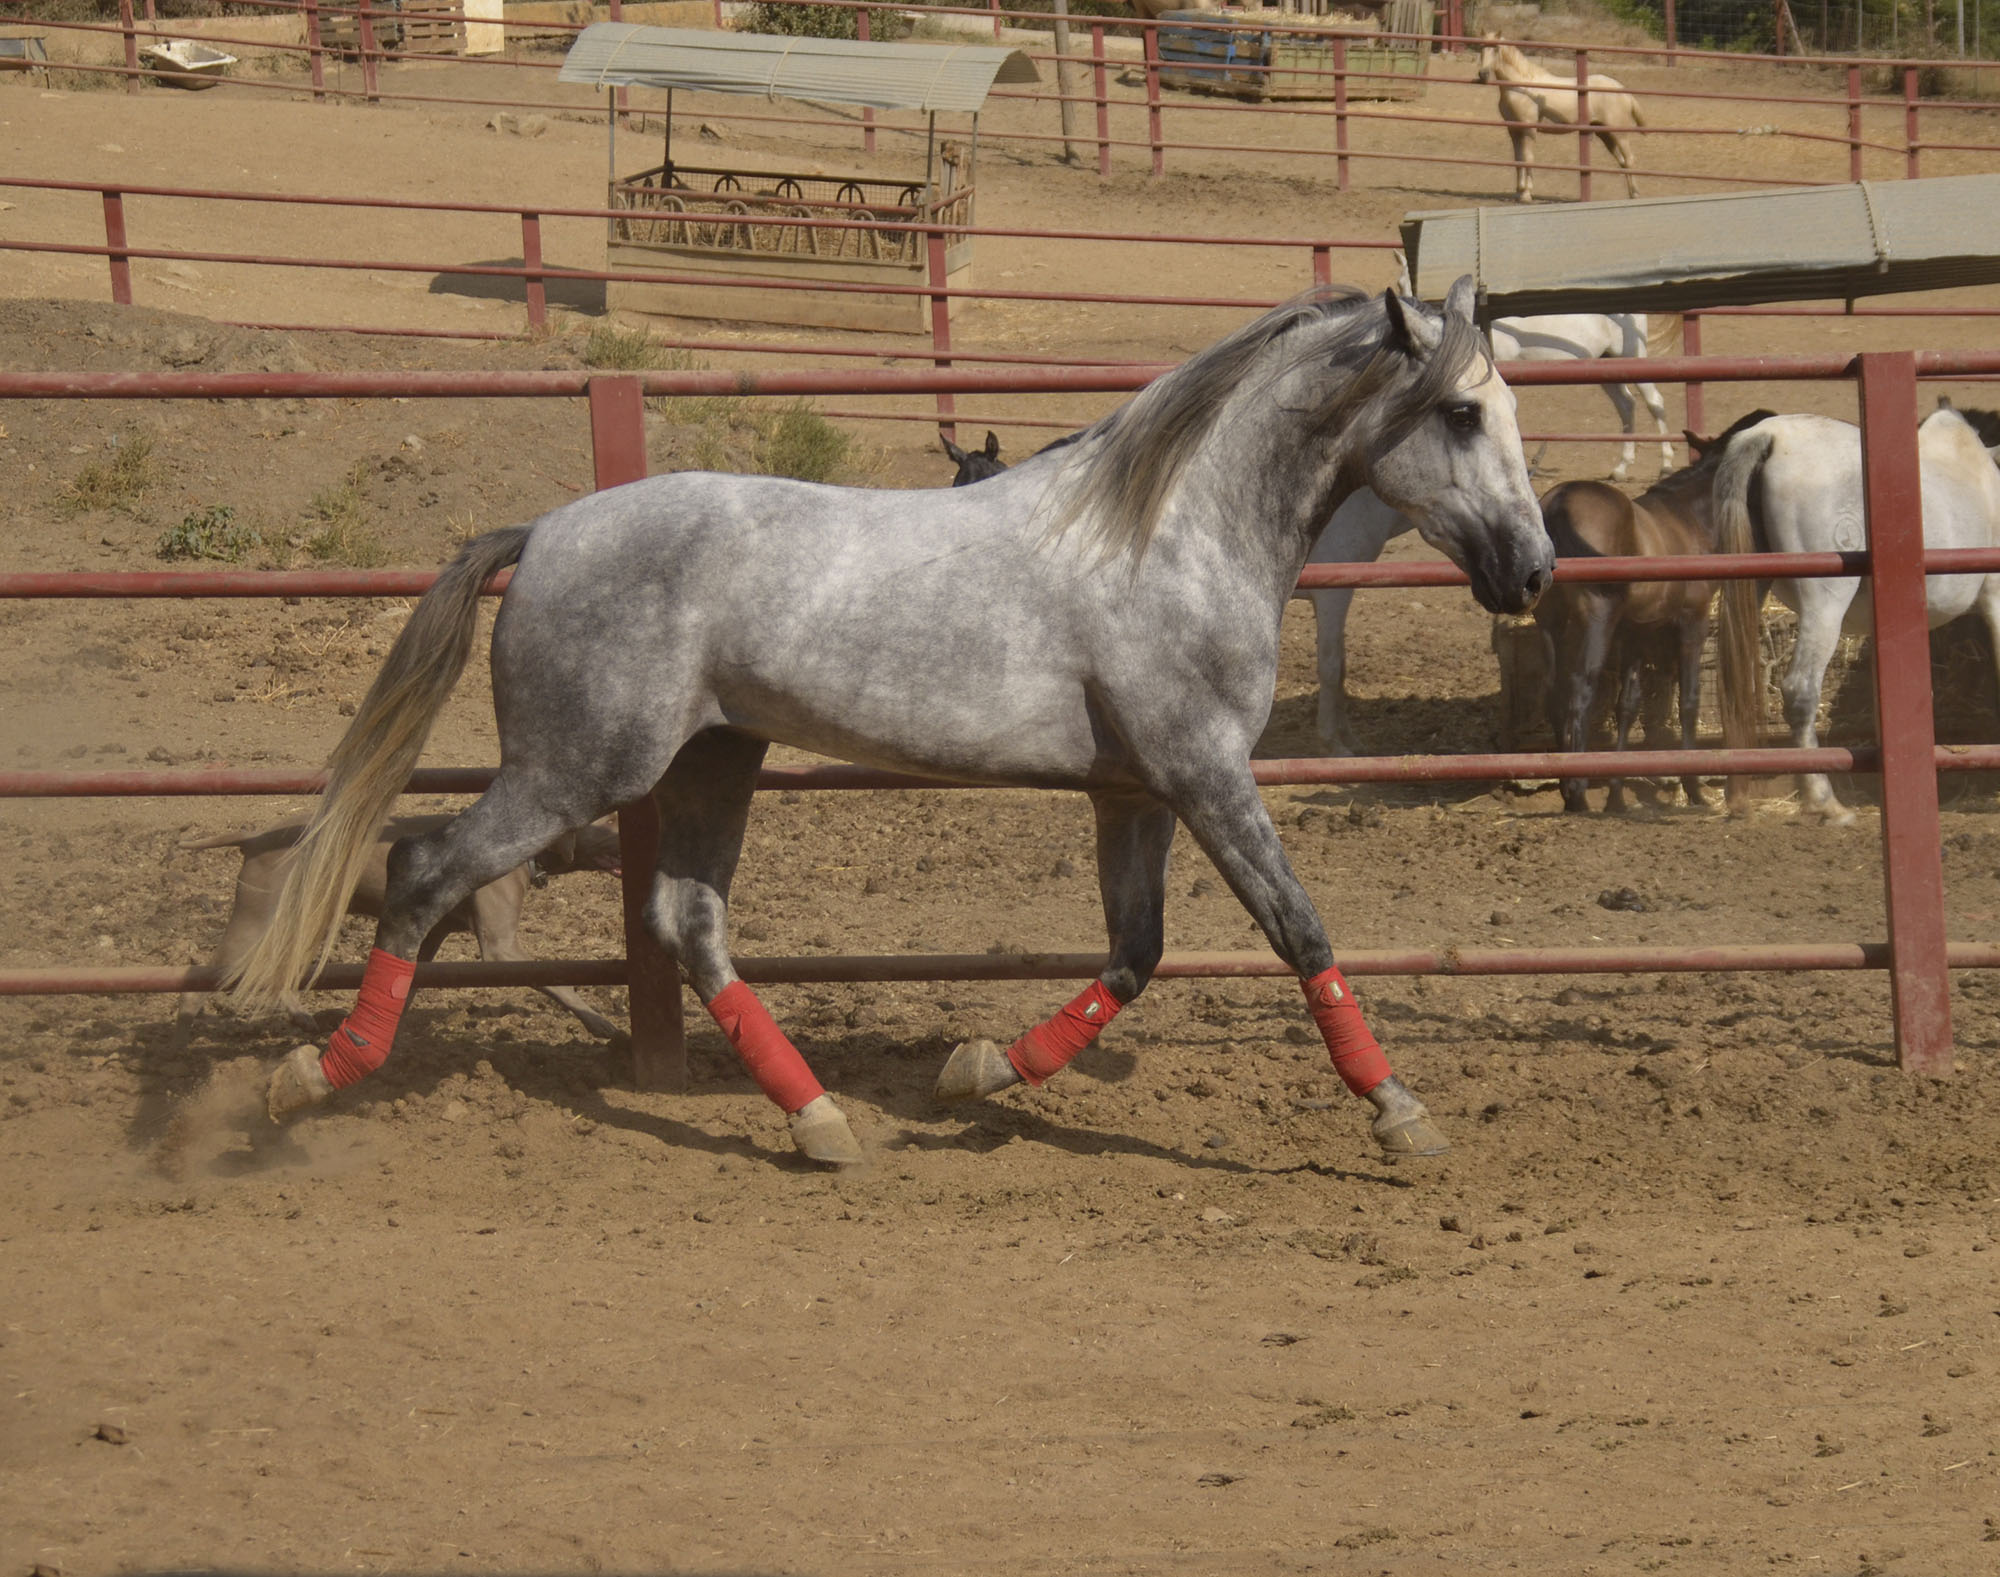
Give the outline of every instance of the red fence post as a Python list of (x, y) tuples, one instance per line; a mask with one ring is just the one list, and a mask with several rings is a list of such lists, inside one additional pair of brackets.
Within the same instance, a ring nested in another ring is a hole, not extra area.
[[(619, 811), (625, 940), (628, 975), (628, 1006), (635, 1086), (642, 1090), (685, 1088), (688, 1081), (680, 970), (645, 924), (644, 911), (653, 889), (658, 853), (659, 820), (657, 806), (650, 796)], [(595, 377), (588, 384), (596, 486), (599, 490), (642, 479), (647, 473), (642, 382), (634, 375)]]
[[(1685, 384), (1685, 422), (1687, 429), (1699, 435), (1703, 435), (1704, 417), (1704, 384), (1691, 380)], [(1683, 314), (1682, 354), (1689, 357), (1701, 356), (1701, 318), (1698, 312), (1690, 311)]]
[(1315, 244), (1312, 248), (1312, 271), (1314, 283), (1318, 285), (1327, 285), (1332, 283), (1331, 258), (1331, 245)]
[(1666, 47), (1666, 65), (1671, 66), (1676, 65), (1677, 29), (1676, 0), (1664, 0), (1664, 36)]
[[(951, 367), (951, 338), (947, 264), (947, 239), (941, 230), (931, 229), (926, 238), (934, 364), (939, 369)], [(940, 434), (946, 438), (956, 442), (955, 396), (941, 392), (936, 397)]]
[(379, 102), (379, 93), (377, 69), (377, 49), (370, 0), (359, 0), (358, 29), (364, 92), (367, 102)]
[(1863, 179), (1863, 152), (1862, 147), (1861, 72), (1858, 65), (1850, 65), (1846, 70), (1847, 106), (1847, 128), (1849, 143), (1849, 180), (1858, 183)]
[(989, 0), (992, 17), (993, 36), (998, 41), (1002, 35), (1002, 21), (1000, 0)]
[(325, 76), (318, 0), (302, 0), (305, 20), (305, 35), (309, 58), (309, 67), (314, 99), (323, 101), (325, 97)]
[(1919, 114), (1918, 67), (1906, 66), (1904, 73), (1906, 164), (1906, 179), (1919, 179)]
[(1111, 160), (1107, 72), (1104, 27), (1100, 24), (1093, 24), (1091, 29), (1092, 41), (1094, 94), (1096, 114), (1098, 157), (1098, 172), (1102, 178), (1108, 178), (1111, 172)]
[(1882, 824), (1892, 998), (1899, 1065), (1907, 1072), (1944, 1076), (1952, 1070), (1951, 1028), (1939, 819), (1916, 423), (1916, 362), (1912, 351), (1861, 354), (1859, 386), (1875, 648), (1877, 723), (1881, 742)]
[[(876, 150), (875, 110), (865, 105), (861, 111), (864, 151), (872, 155)], [(871, 42), (871, 22), (869, 9), (864, 6), (856, 12), (857, 36), (859, 41), (865, 43)]]
[(125, 87), (128, 94), (135, 94), (140, 91), (139, 64), (137, 50), (133, 7), (130, 0), (119, 0), (119, 17), (123, 40), (123, 51), (126, 70)]
[(1591, 201), (1591, 137), (1588, 81), (1589, 77), (1588, 52), (1580, 48), (1575, 53), (1577, 122), (1579, 142), (1578, 162), (1579, 166), (1579, 201)]
[(1345, 38), (1335, 37), (1331, 42), (1331, 57), (1334, 76), (1333, 91), (1335, 130), (1337, 190), (1349, 189), (1350, 177), (1348, 155), (1349, 126), (1348, 121), (1347, 47)]
[(102, 195), (112, 297), (116, 304), (131, 305), (133, 300), (129, 257), (123, 252), (128, 243), (121, 192), (106, 189)]
[(1144, 30), (1145, 75), (1148, 111), (1148, 132), (1151, 149), (1152, 175), (1158, 177), (1164, 174), (1164, 156), (1162, 129), (1159, 37), (1156, 25), (1148, 21)]
[(543, 263), (540, 220), (537, 213), (523, 212), (521, 216), (525, 293), (528, 323), (531, 331), (540, 331), (546, 327), (546, 290), (544, 278), (540, 271)]

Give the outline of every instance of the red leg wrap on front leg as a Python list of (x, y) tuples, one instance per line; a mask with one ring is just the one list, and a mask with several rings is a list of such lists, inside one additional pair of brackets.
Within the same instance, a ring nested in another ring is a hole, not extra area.
[(334, 1033), (320, 1063), (322, 1073), (336, 1089), (350, 1086), (381, 1066), (391, 1050), (401, 1016), (411, 990), (415, 964), (380, 949), (372, 949), (366, 965), (355, 1008)]
[(706, 1006), (763, 1092), (787, 1114), (795, 1113), (826, 1093), (799, 1053), (748, 986), (739, 979), (723, 989)]
[(1031, 1085), (1039, 1087), (1080, 1053), (1119, 1011), (1122, 1005), (1100, 981), (1094, 982), (1050, 1019), (1032, 1028), (1008, 1049), (1007, 1056), (1018, 1073)]
[(1302, 982), (1309, 1009), (1322, 1034), (1336, 1071), (1353, 1094), (1363, 1095), (1392, 1075), (1388, 1060), (1368, 1027), (1339, 968), (1331, 967), (1311, 980)]

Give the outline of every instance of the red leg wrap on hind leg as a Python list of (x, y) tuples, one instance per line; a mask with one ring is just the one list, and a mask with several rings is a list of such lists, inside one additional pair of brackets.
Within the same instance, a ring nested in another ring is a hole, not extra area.
[(1337, 967), (1331, 967), (1311, 980), (1301, 982), (1309, 1009), (1322, 1034), (1336, 1072), (1353, 1094), (1363, 1095), (1392, 1075), (1390, 1065), (1353, 999), (1352, 991)]
[(1019, 1074), (1031, 1085), (1039, 1087), (1076, 1057), (1120, 1010), (1121, 1004), (1100, 981), (1096, 981), (1048, 1020), (1032, 1028), (1008, 1049), (1007, 1057)]
[(379, 1068), (390, 1052), (411, 987), (416, 964), (376, 948), (369, 955), (354, 1009), (332, 1036), (319, 1066), (334, 1088), (348, 1087)]
[(795, 1113), (826, 1092), (798, 1052), (748, 986), (739, 979), (723, 989), (706, 1006), (762, 1091), (788, 1114)]

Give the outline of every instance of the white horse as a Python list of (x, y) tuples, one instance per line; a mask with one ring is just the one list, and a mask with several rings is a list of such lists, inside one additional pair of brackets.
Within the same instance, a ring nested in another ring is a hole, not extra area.
[[(1714, 482), (1722, 553), (1859, 551), (1866, 547), (1860, 432), (1847, 422), (1813, 415), (1783, 415), (1759, 423), (1730, 440)], [(1927, 550), (1992, 547), (2000, 543), (2000, 472), (1974, 425), (1946, 406), (1931, 414), (1919, 428), (1923, 538)], [(1797, 639), (1780, 688), (1794, 746), (1817, 747), (1817, 716), (1825, 670), (1842, 633), (1864, 635), (1872, 629), (1872, 599), (1865, 579), (1775, 579), (1770, 588), (1799, 615)], [(1724, 595), (1721, 645), (1725, 710), (1733, 742), (1750, 743), (1762, 708), (1757, 638), (1762, 591), (1749, 581), (1730, 581)], [(1996, 652), (2000, 652), (2000, 574), (1931, 575), (1925, 582), (1928, 623), (1934, 629), (1977, 609)], [(1850, 825), (1854, 815), (1836, 799), (1824, 774), (1801, 774), (1804, 808), (1834, 825)]]
[[(1513, 144), (1518, 201), (1533, 202), (1532, 169), (1537, 126), (1544, 124), (1575, 128), (1578, 124), (1577, 79), (1545, 70), (1529, 60), (1520, 49), (1489, 34), (1483, 36), (1476, 81), (1499, 87), (1499, 112)], [(1633, 157), (1625, 134), (1645, 125), (1638, 101), (1616, 78), (1593, 71), (1586, 80), (1588, 124), (1624, 172), (1628, 198), (1637, 196)]]

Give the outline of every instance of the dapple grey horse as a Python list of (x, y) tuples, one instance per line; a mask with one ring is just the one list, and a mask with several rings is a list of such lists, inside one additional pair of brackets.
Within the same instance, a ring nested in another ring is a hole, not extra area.
[(985, 1040), (958, 1047), (938, 1079), (941, 1097), (972, 1098), (1047, 1079), (1146, 985), (1161, 955), (1168, 845), (1183, 822), (1298, 978), (1342, 1080), (1375, 1107), (1375, 1139), (1389, 1154), (1434, 1153), (1445, 1143), (1365, 1028), (1311, 900), (1288, 864), (1250, 772), (1250, 753), (1272, 707), (1282, 612), (1314, 536), (1347, 494), (1370, 486), (1468, 571), (1477, 598), (1492, 610), (1525, 611), (1550, 581), (1553, 561), (1521, 452), (1513, 405), (1474, 328), (1468, 279), (1436, 314), (1414, 302), (1327, 286), (1271, 311), (1191, 359), (1079, 436), (978, 487), (924, 491), (843, 489), (766, 477), (681, 472), (605, 491), (469, 543), (417, 606), (331, 759), (329, 782), (269, 929), (233, 983), (248, 1005), (283, 1001), (329, 955), (356, 864), (405, 781), (472, 648), (480, 585), (517, 562), (493, 630), (491, 662), (502, 766), (487, 793), (443, 829), (399, 844), (357, 1007), (324, 1051), (299, 1046), (273, 1072), (266, 1104), (281, 1119), (362, 1078), (388, 1055), (420, 942), (447, 909), (568, 829), (651, 793), (663, 820), (658, 870), (645, 917), (813, 1162), (839, 1166), (862, 1158), (845, 1118), (730, 964), (726, 904), (760, 764), (773, 741), (887, 768), (981, 783), (1080, 790), (1092, 800), (1110, 959), (1097, 982), (1004, 1052)]

